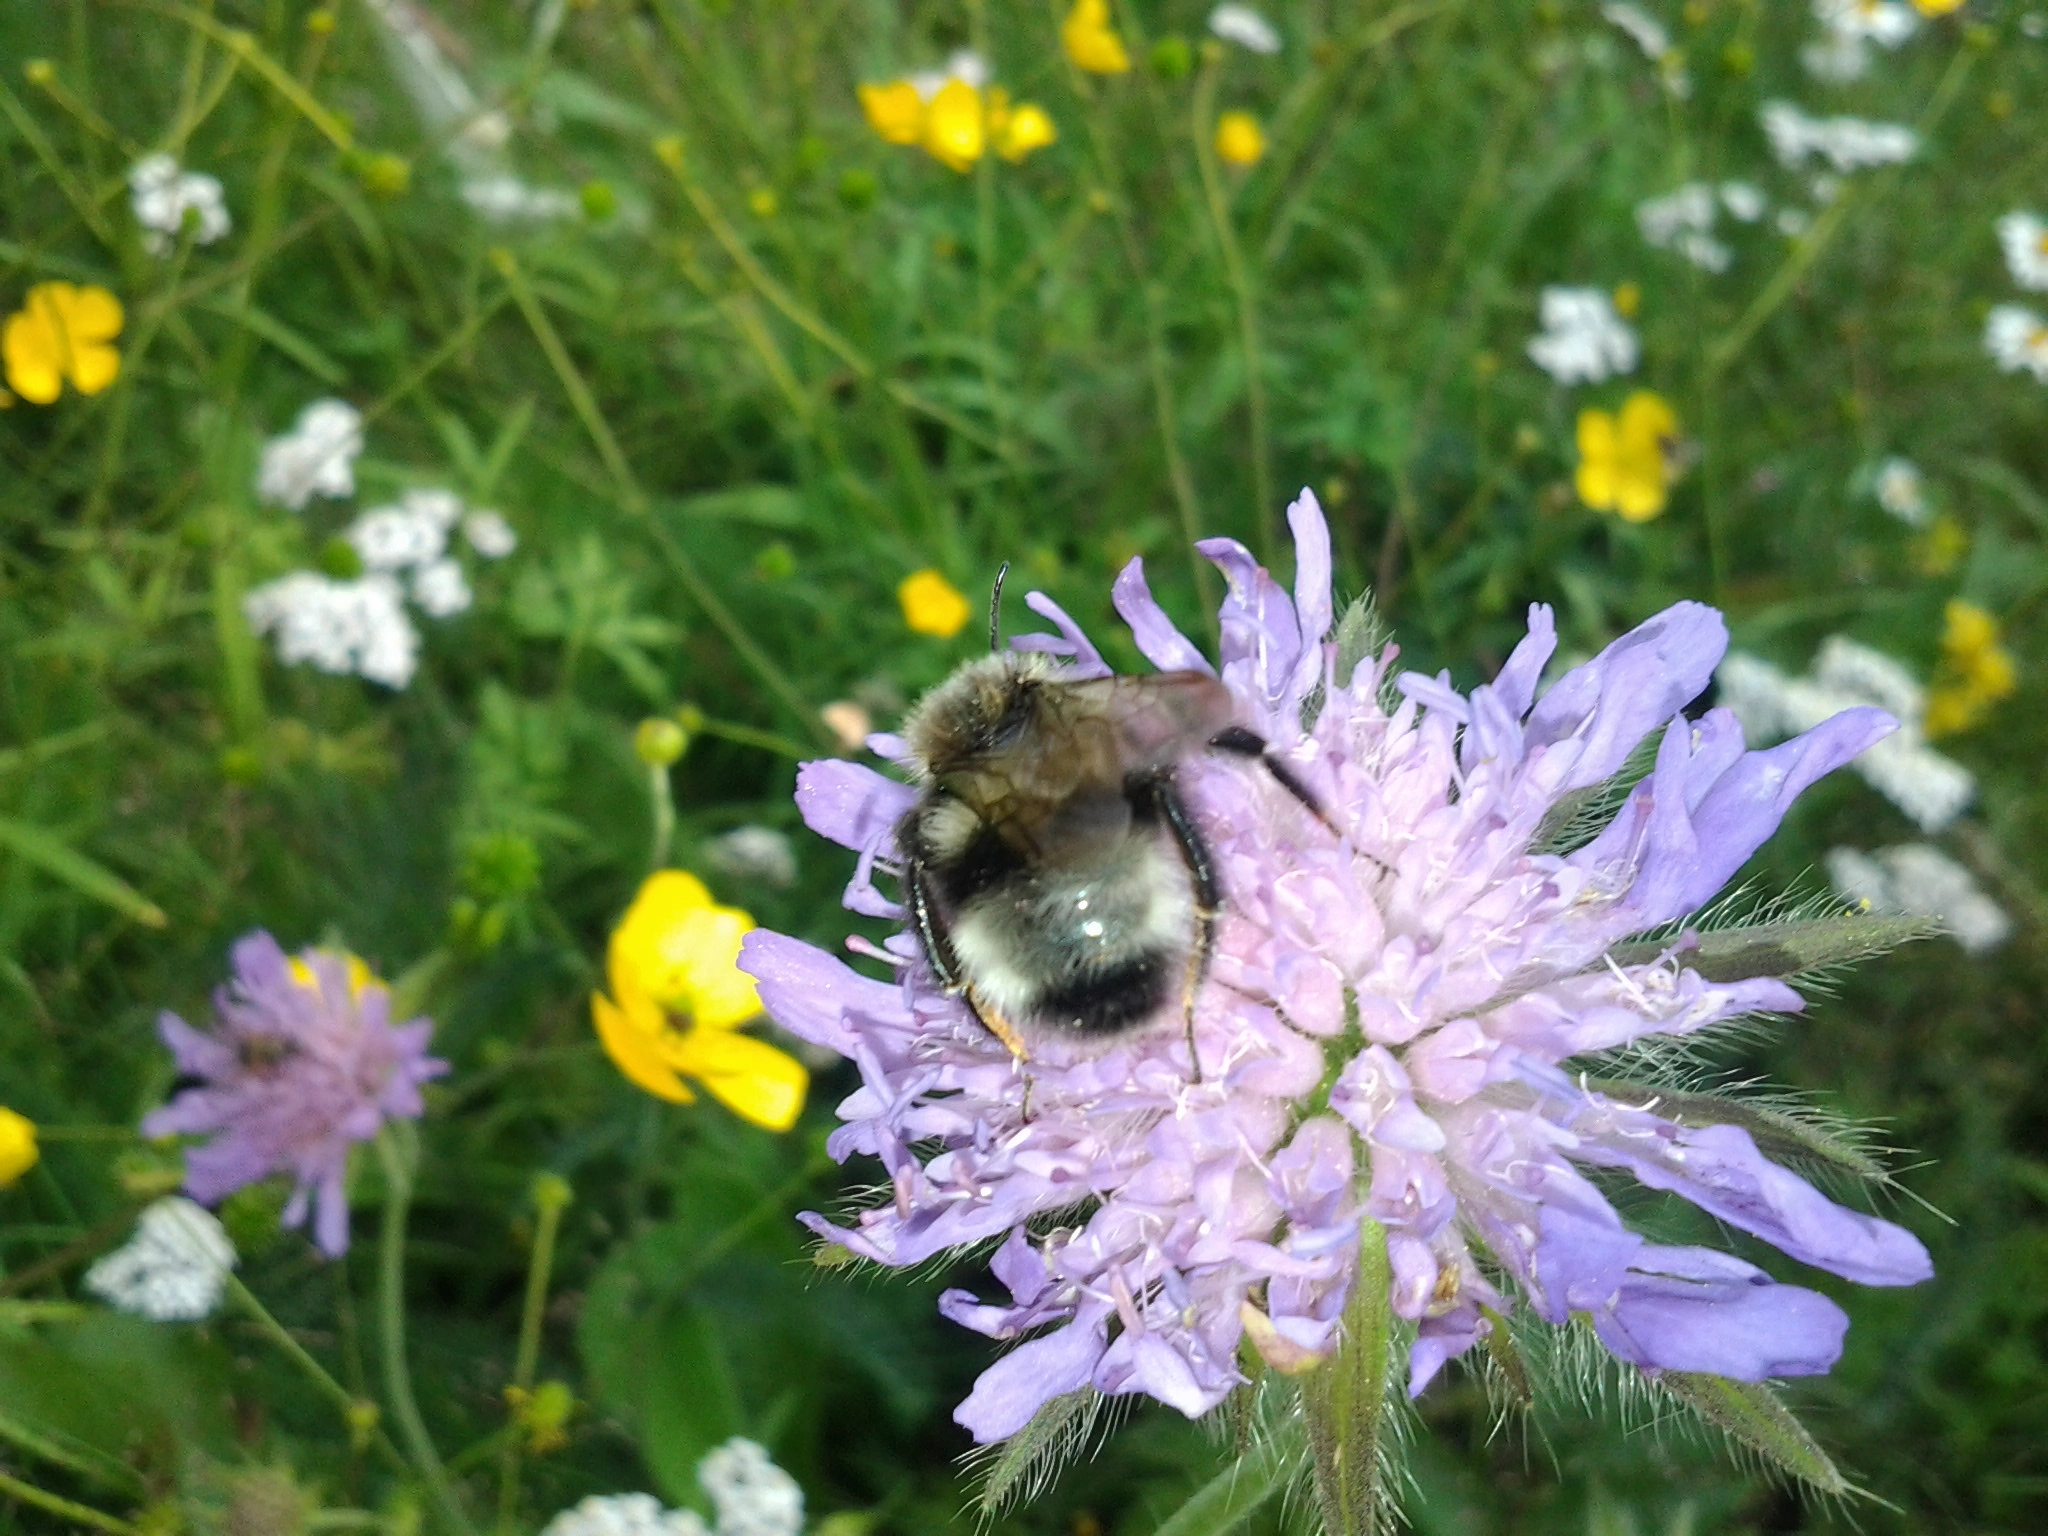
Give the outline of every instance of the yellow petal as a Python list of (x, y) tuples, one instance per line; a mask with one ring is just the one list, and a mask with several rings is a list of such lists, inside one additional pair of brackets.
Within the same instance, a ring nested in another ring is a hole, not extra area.
[(8, 385), (16, 394), (34, 404), (45, 405), (53, 403), (61, 393), (62, 377), (58, 364), (59, 353), (48, 337), (47, 328), (36, 313), (24, 311), (10, 316), (0, 334), (0, 357), (4, 357), (5, 372)]
[(754, 980), (736, 967), (741, 940), (756, 924), (744, 910), (716, 905), (700, 879), (685, 871), (667, 870), (648, 877), (612, 937), (607, 964), (614, 992), (625, 1003), (627, 991), (643, 992), (659, 1005), (684, 1016), (687, 1022), (725, 1027), (752, 1017), (761, 1010)]
[(675, 1103), (692, 1103), (696, 1097), (665, 1058), (662, 1048), (662, 1033), (666, 1026), (656, 1007), (653, 1018), (633, 1016), (600, 993), (592, 993), (592, 1019), (604, 1050), (623, 1075), (637, 1087)]
[(871, 128), (887, 142), (912, 146), (919, 142), (923, 132), (924, 104), (913, 85), (908, 80), (897, 80), (882, 84), (860, 84), (858, 92), (863, 111)]
[(36, 1127), (28, 1118), (9, 1108), (0, 1107), (0, 1187), (11, 1185), (37, 1163), (39, 1156)]
[(798, 1060), (772, 1045), (739, 1032), (701, 1027), (674, 1038), (665, 1056), (670, 1063), (695, 1079), (736, 1114), (769, 1130), (787, 1130), (800, 1116), (808, 1086), (808, 1072)]
[(1029, 154), (1037, 149), (1051, 145), (1057, 140), (1057, 131), (1049, 115), (1038, 105), (1027, 103), (1018, 106), (1011, 112), (1002, 131), (999, 152), (1005, 160), (1020, 162)]
[(1061, 27), (1062, 46), (1073, 64), (1085, 71), (1107, 74), (1127, 72), (1130, 68), (1129, 56), (1120, 37), (1110, 24), (1107, 0), (1077, 0)]
[(1594, 510), (1608, 511), (1615, 508), (1618, 496), (1614, 473), (1617, 444), (1614, 417), (1602, 410), (1587, 407), (1579, 415), (1576, 427), (1576, 439), (1580, 458), (1575, 477), (1575, 484), (1582, 503)]
[(971, 608), (966, 598), (937, 570), (928, 568), (914, 573), (899, 584), (898, 595), (906, 625), (915, 632), (945, 639), (957, 634), (971, 615)]
[(119, 373), (120, 355), (116, 348), (100, 343), (83, 343), (74, 345), (72, 363), (72, 381), (81, 394), (90, 395), (98, 393), (113, 383)]
[(1652, 391), (1640, 390), (1631, 394), (1624, 403), (1619, 418), (1619, 433), (1625, 441), (1639, 444), (1677, 438), (1679, 431), (1679, 423), (1673, 408), (1659, 395)]
[(1987, 610), (1966, 600), (1958, 598), (1949, 600), (1944, 609), (1945, 628), (1942, 643), (1943, 650), (1959, 662), (1996, 644), (1999, 628), (1996, 620)]
[(963, 79), (949, 79), (926, 107), (922, 143), (927, 152), (957, 172), (965, 172), (981, 157), (985, 146), (982, 99), (979, 92)]
[(58, 285), (69, 291), (61, 295), (58, 302), (64, 325), (75, 343), (105, 341), (119, 334), (124, 324), (124, 312), (119, 300), (106, 290), (96, 285), (73, 286)]
[(1216, 155), (1230, 165), (1243, 167), (1256, 163), (1263, 155), (1265, 144), (1263, 132), (1257, 120), (1251, 114), (1239, 111), (1221, 113), (1217, 121), (1214, 143)]

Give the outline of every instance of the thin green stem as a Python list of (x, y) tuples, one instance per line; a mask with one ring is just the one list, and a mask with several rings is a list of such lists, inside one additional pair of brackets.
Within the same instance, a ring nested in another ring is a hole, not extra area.
[(79, 1449), (59, 1444), (31, 1427), (0, 1413), (0, 1437), (24, 1453), (63, 1467), (78, 1476), (132, 1497), (140, 1497), (145, 1491), (143, 1480), (134, 1470), (105, 1453), (89, 1446)]
[[(298, 1368), (322, 1395), (328, 1398), (352, 1427), (362, 1423), (375, 1406), (351, 1393), (293, 1337), (241, 1280), (230, 1273), (225, 1279), (229, 1299), (251, 1319), (268, 1340)], [(373, 1426), (370, 1441), (393, 1468), (401, 1472), (409, 1470), (405, 1458), (387, 1434)]]
[[(379, 1319), (386, 1394), (415, 1470), (429, 1488), (450, 1529), (464, 1536), (475, 1536), (475, 1528), (459, 1502), (419, 1412), (411, 1382), (405, 1335), (404, 1278), (406, 1234), (417, 1145), (408, 1123), (388, 1122), (374, 1139), (385, 1185), (379, 1256)], [(401, 1135), (411, 1144), (401, 1147)]]
[(91, 1507), (61, 1497), (0, 1471), (0, 1494), (6, 1495), (75, 1523), (110, 1533), (114, 1536), (133, 1536), (136, 1526)]
[(1254, 544), (1262, 560), (1270, 561), (1274, 543), (1275, 510), (1272, 487), (1267, 399), (1255, 292), (1231, 220), (1213, 145), (1214, 109), (1220, 62), (1213, 54), (1204, 64), (1192, 99), (1190, 127), (1207, 210), (1237, 314), (1246, 390), (1254, 489)]
[(650, 871), (659, 871), (669, 867), (675, 822), (675, 813), (668, 765), (651, 763), (647, 765), (650, 792), (652, 831), (649, 865)]
[[(534, 1192), (537, 1220), (526, 1285), (512, 1386), (515, 1391), (523, 1394), (531, 1388), (538, 1363), (540, 1336), (561, 1216), (569, 1199), (569, 1185), (557, 1175), (543, 1175), (536, 1183)], [(507, 1441), (501, 1458), (497, 1516), (498, 1536), (508, 1536), (513, 1527), (519, 1488), (519, 1467), (524, 1438), (516, 1434)]]

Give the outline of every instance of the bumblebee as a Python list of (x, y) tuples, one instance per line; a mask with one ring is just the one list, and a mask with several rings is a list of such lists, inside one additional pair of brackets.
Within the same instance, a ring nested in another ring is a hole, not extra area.
[(965, 664), (918, 703), (902, 728), (920, 798), (897, 826), (909, 920), (935, 977), (1021, 1060), (1036, 1039), (1103, 1041), (1142, 1029), (1165, 1016), (1178, 990), (1192, 1054), (1194, 996), (1210, 961), (1222, 893), (1207, 843), (1180, 797), (1175, 772), (1192, 754), (1217, 752), (1260, 761), (1282, 786), (1328, 826), (1328, 817), (1261, 736), (1235, 722), (1234, 701), (1221, 681), (1197, 671), (1079, 679), (1043, 652), (1000, 652)]

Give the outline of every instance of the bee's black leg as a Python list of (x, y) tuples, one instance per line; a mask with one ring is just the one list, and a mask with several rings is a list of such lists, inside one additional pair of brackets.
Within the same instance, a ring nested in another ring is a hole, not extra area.
[(958, 959), (939, 921), (928, 875), (921, 861), (913, 856), (907, 861), (904, 882), (911, 923), (933, 973), (945, 991), (961, 999), (976, 1022), (1008, 1049), (1020, 1064), (1026, 1058), (1023, 1042), (1013, 1026), (999, 1014), (984, 1008), (962, 976)]
[(1316, 797), (1278, 754), (1274, 753), (1265, 739), (1246, 727), (1233, 725), (1211, 737), (1208, 744), (1213, 749), (1242, 757), (1258, 759), (1275, 780), (1335, 836), (1341, 838), (1342, 834)]
[(1164, 820), (1188, 869), (1195, 906), (1195, 932), (1184, 985), (1183, 1014), (1194, 1082), (1203, 1080), (1195, 1029), (1195, 1006), (1197, 994), (1213, 954), (1217, 916), (1222, 898), (1208, 846), (1180, 799), (1169, 770), (1148, 776), (1140, 788), (1143, 796)]

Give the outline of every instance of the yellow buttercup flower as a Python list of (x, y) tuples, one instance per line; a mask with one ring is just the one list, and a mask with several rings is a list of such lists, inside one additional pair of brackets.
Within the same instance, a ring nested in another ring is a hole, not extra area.
[(736, 966), (743, 937), (755, 924), (744, 910), (717, 905), (701, 881), (687, 872), (665, 869), (647, 878), (611, 938), (606, 965), (611, 995), (592, 994), (593, 1019), (602, 1044), (618, 1069), (637, 1086), (670, 1102), (693, 1103), (696, 1095), (683, 1079), (694, 1079), (740, 1117), (772, 1130), (788, 1130), (801, 1112), (808, 1084), (807, 1069), (790, 1055), (738, 1029), (761, 1013), (754, 980)]
[(1241, 167), (1255, 164), (1265, 152), (1265, 139), (1262, 128), (1255, 117), (1244, 111), (1231, 111), (1221, 114), (1217, 120), (1214, 142), (1215, 153), (1226, 163)]
[(1014, 163), (1020, 162), (1034, 151), (1057, 142), (1057, 131), (1049, 115), (1036, 104), (1023, 103), (1012, 106), (1005, 91), (998, 87), (989, 89), (986, 99), (988, 136), (1001, 157)]
[(2000, 627), (1991, 613), (1965, 600), (1955, 598), (1946, 605), (1943, 639), (1943, 678), (1930, 690), (1922, 727), (1928, 737), (1936, 737), (1968, 730), (1979, 724), (1992, 706), (2016, 689), (2016, 668), (2012, 655), (1999, 644)]
[(0, 1107), (0, 1189), (10, 1185), (35, 1165), (39, 1158), (36, 1126), (28, 1118), (9, 1108)]
[(898, 595), (906, 624), (913, 631), (943, 639), (951, 638), (964, 627), (973, 611), (968, 601), (938, 570), (928, 568), (914, 573), (899, 584)]
[(985, 148), (984, 109), (981, 93), (965, 80), (955, 78), (947, 80), (926, 106), (921, 141), (927, 152), (955, 171), (964, 173), (981, 157)]
[(1126, 73), (1131, 67), (1128, 52), (1110, 20), (1107, 0), (1077, 0), (1061, 27), (1062, 46), (1073, 64), (1084, 71), (1103, 74)]
[(887, 142), (903, 145), (914, 145), (920, 142), (923, 132), (925, 104), (911, 81), (898, 79), (884, 84), (862, 83), (857, 90), (864, 114), (871, 128)]
[(1950, 14), (1961, 8), (1966, 0), (1911, 0), (1914, 7), (1923, 17), (1936, 18)]
[(47, 405), (58, 399), (66, 382), (83, 394), (92, 395), (110, 386), (119, 374), (120, 357), (111, 340), (123, 329), (124, 313), (120, 302), (104, 288), (53, 280), (30, 287), (22, 309), (7, 319), (0, 341), (7, 382), (15, 393), (32, 403)]
[(1591, 407), (1580, 412), (1576, 434), (1580, 460), (1576, 473), (1576, 487), (1581, 500), (1593, 510), (1614, 512), (1626, 520), (1641, 523), (1663, 512), (1675, 474), (1673, 460), (1680, 426), (1672, 407), (1653, 391), (1637, 391), (1626, 400), (1618, 415)]

